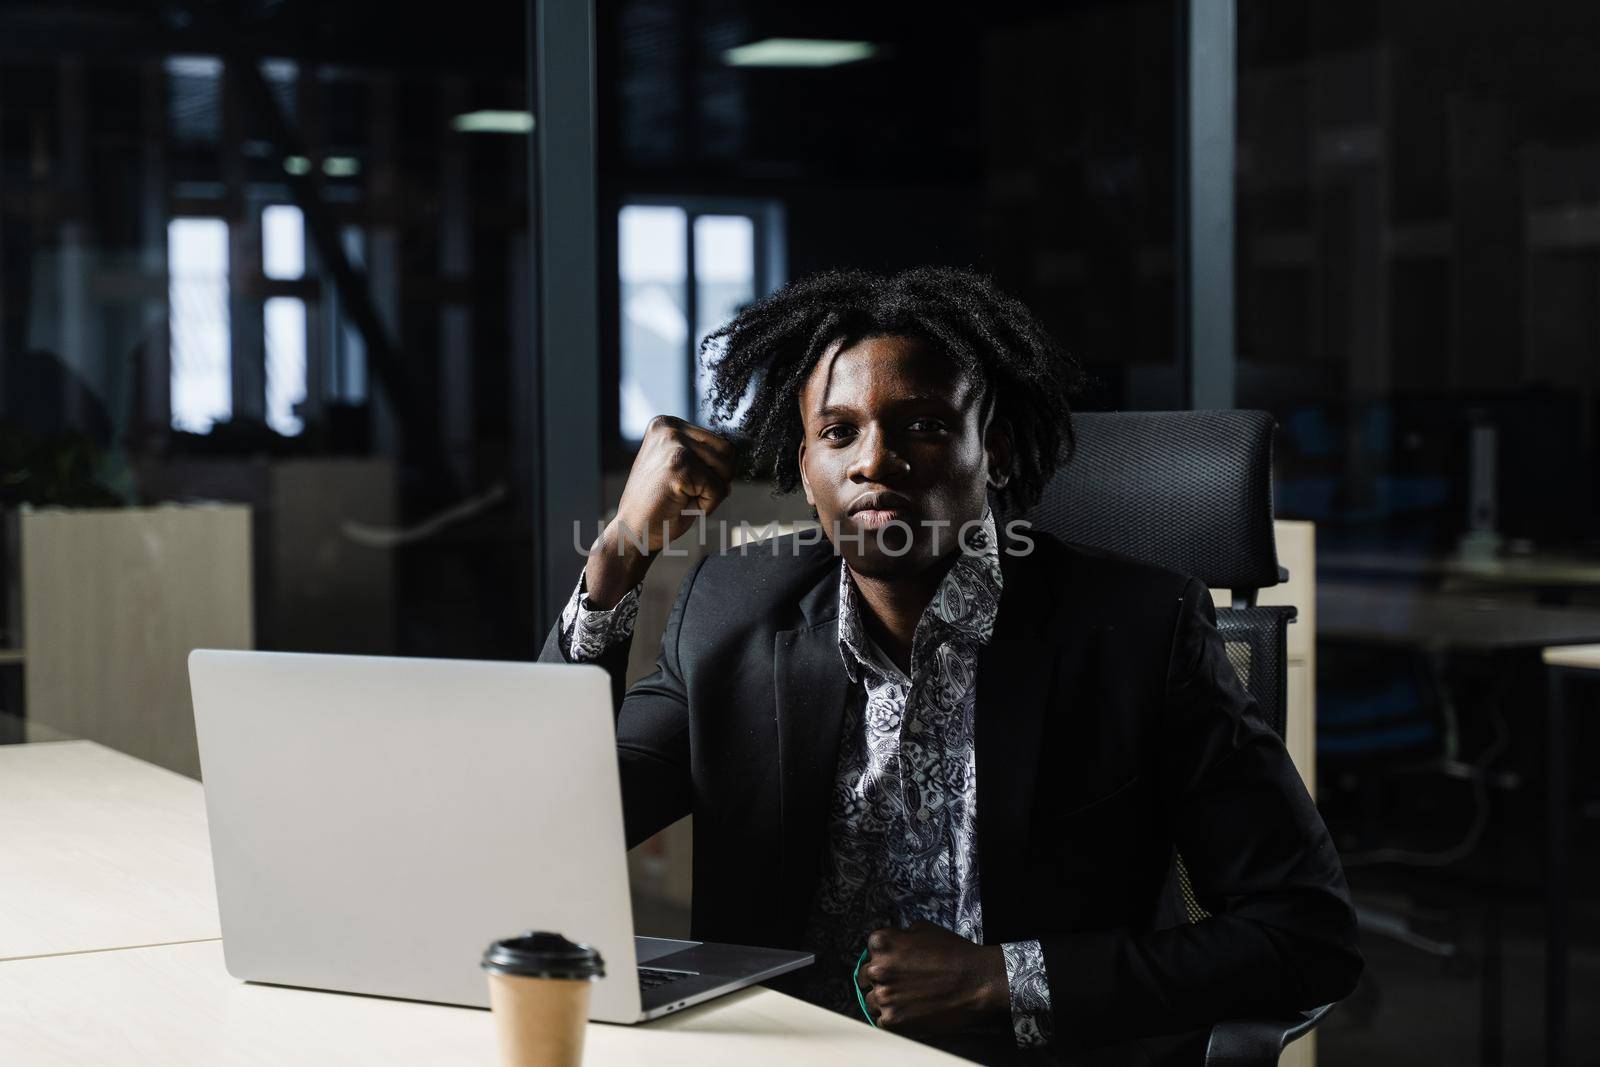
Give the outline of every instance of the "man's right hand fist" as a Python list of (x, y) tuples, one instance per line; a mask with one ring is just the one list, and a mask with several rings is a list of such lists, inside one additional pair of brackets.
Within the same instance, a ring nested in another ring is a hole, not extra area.
[(732, 443), (720, 435), (672, 416), (658, 415), (650, 421), (625, 486), (613, 525), (621, 525), (630, 550), (640, 543), (649, 555), (660, 551), (692, 526), (701, 511), (708, 516), (728, 496), (734, 474), (735, 457)]
[(729, 494), (735, 470), (734, 445), (721, 435), (672, 416), (658, 415), (650, 422), (631, 469), (615, 516), (592, 551), (586, 569), (589, 601), (597, 607), (610, 608), (643, 577), (652, 557), (689, 529), (697, 519), (714, 511)]

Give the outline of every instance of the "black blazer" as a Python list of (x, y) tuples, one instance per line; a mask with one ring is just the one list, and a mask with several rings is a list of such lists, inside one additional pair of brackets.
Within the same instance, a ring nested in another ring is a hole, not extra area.
[[(1038, 938), (1044, 947), (1058, 1045), (1069, 1050), (1188, 1030), (1223, 1019), (1318, 1006), (1345, 997), (1361, 970), (1353, 912), (1336, 850), (1280, 739), (1260, 718), (1227, 661), (1206, 587), (1170, 571), (1056, 540), (1035, 529), (1031, 555), (1001, 555), (1003, 592), (992, 640), (980, 651), (976, 708), (977, 821), (984, 935), (989, 944)], [(630, 847), (686, 814), (694, 814), (692, 935), (695, 939), (797, 948), (819, 874), (848, 686), (837, 643), (838, 558), (827, 541), (797, 547), (792, 535), (703, 559), (682, 583), (663, 636), (656, 671), (623, 693), (626, 643), (602, 657), (613, 681), (626, 832)], [(1198, 896), (1214, 916), (1195, 925), (1183, 921), (1168, 886), (1175, 851), (1181, 853)], [(552, 630), (540, 660), (562, 662), (557, 633)]]

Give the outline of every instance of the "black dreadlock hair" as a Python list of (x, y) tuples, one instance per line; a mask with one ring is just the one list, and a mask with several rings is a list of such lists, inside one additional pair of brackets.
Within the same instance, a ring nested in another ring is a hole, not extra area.
[[(734, 439), (745, 476), (773, 479), (775, 495), (794, 491), (800, 483), (797, 453), (804, 432), (798, 399), (805, 382), (823, 354), (837, 341), (847, 346), (876, 335), (915, 337), (948, 356), (962, 373), (985, 390), (983, 404), (1009, 423), (1014, 456), (1008, 484), (994, 493), (1000, 513), (1023, 514), (1036, 502), (1055, 470), (1070, 457), (1074, 443), (1070, 403), (1084, 381), (1078, 364), (1061, 350), (1026, 306), (999, 291), (989, 279), (968, 270), (923, 266), (889, 276), (856, 270), (822, 272), (793, 282), (745, 308), (701, 343), (699, 356), (710, 377), (709, 397), (713, 423)], [(727, 425), (748, 393), (750, 402), (737, 427)]]

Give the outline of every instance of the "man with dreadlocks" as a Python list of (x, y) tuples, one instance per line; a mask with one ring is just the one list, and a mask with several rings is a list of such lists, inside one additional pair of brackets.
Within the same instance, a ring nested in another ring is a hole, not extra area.
[[(1160, 568), (1065, 543), (1006, 520), (1030, 508), (1073, 444), (1070, 404), (1079, 373), (1025, 308), (970, 272), (926, 267), (891, 276), (835, 271), (798, 281), (749, 307), (708, 339), (715, 424), (737, 417), (737, 439), (666, 416), (650, 424), (613, 519), (597, 541), (542, 659), (600, 663), (613, 677), (625, 822), (630, 846), (688, 813), (694, 813), (694, 938), (812, 950), (818, 963), (776, 984), (810, 1000), (986, 1062), (1065, 1062), (1096, 1049), (1094, 1062), (1197, 1062), (1206, 1026), (1221, 1019), (1310, 1008), (1346, 996), (1361, 968), (1349, 895), (1329, 836), (1278, 738), (1260, 721), (1226, 661), (1205, 586)], [(801, 487), (822, 527), (702, 559), (683, 582), (661, 642), (657, 671), (622, 693), (639, 585), (654, 555), (720, 504), (740, 470), (787, 493)], [(1161, 920), (1174, 849), (1215, 914), (1194, 924)]]

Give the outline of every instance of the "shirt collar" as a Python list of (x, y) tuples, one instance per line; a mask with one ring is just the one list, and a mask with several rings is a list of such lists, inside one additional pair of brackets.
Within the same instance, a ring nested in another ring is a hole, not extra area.
[[(1002, 588), (998, 541), (992, 510), (986, 509), (981, 525), (967, 526), (966, 542), (940, 584), (918, 624), (914, 641), (914, 661), (916, 644), (927, 639), (963, 641), (975, 645), (986, 644), (992, 635)], [(841, 560), (839, 588), (838, 630), (841, 656), (851, 683), (859, 683), (864, 668), (884, 675), (886, 666), (892, 666), (864, 630), (859, 611), (858, 592), (846, 561)]]

